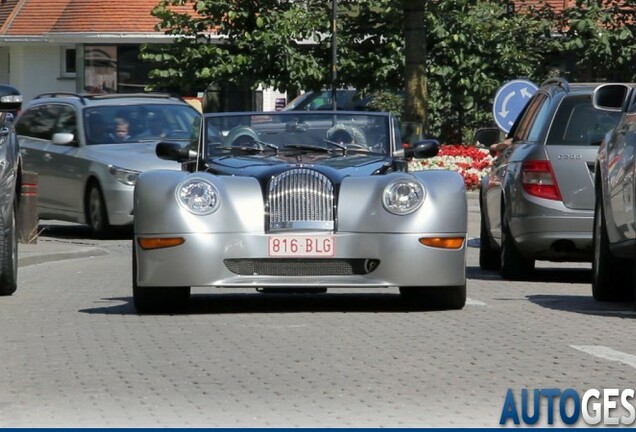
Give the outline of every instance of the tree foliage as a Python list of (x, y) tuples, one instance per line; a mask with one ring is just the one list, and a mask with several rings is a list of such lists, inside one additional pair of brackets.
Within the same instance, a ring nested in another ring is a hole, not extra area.
[[(525, 77), (538, 83), (551, 76), (560, 75), (572, 80), (631, 80), (634, 76), (636, 0), (576, 0), (571, 7), (558, 12), (545, 2), (521, 4), (513, 14), (508, 13), (504, 2), (497, 0), (338, 0), (338, 86), (355, 87), (366, 93), (421, 92), (427, 103), (428, 132), (446, 142), (463, 142), (474, 128), (492, 123), (492, 102), (497, 89), (508, 80)], [(160, 21), (157, 29), (177, 37), (174, 44), (144, 47), (144, 59), (156, 62), (152, 76), (160, 86), (191, 93), (215, 82), (227, 82), (246, 88), (269, 87), (284, 91), (319, 89), (331, 86), (331, 2), (323, 0), (161, 0), (152, 12)], [(405, 13), (414, 3), (425, 4), (425, 75), (427, 86), (414, 90), (405, 86), (405, 65), (410, 61), (405, 52)], [(396, 99), (385, 96), (378, 98), (378, 105), (396, 107)], [(407, 112), (404, 117), (412, 119), (413, 113)]]

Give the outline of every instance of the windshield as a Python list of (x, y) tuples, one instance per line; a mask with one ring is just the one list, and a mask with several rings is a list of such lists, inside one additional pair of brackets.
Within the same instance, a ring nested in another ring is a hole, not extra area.
[(205, 121), (205, 149), (207, 157), (232, 151), (273, 152), (321, 152), (390, 154), (389, 114), (380, 113), (375, 114), (295, 112), (286, 112), (250, 114), (207, 115)]
[(191, 141), (197, 139), (199, 113), (189, 105), (149, 104), (135, 105), (99, 106), (84, 109), (84, 118), (86, 141), (89, 145), (131, 142), (141, 142), (165, 140), (174, 141)]

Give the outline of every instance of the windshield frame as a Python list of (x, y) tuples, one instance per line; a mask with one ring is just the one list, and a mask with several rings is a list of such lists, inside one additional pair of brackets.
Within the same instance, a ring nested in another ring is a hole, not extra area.
[[(278, 111), (274, 112), (238, 112), (205, 114), (202, 135), (204, 159), (221, 155), (236, 154), (304, 153), (367, 154), (385, 156), (390, 156), (394, 148), (393, 116), (388, 113), (376, 112), (342, 111)], [(345, 146), (335, 140), (344, 136), (350, 139)], [(241, 139), (249, 143), (250, 147), (246, 147)], [(338, 131), (343, 133), (337, 136)]]

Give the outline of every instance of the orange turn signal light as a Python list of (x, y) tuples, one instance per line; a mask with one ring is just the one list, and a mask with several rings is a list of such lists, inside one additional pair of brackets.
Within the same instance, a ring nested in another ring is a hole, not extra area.
[(463, 237), (434, 237), (430, 238), (420, 238), (419, 241), (423, 245), (431, 247), (447, 249), (459, 249), (463, 246), (465, 238)]
[(185, 241), (185, 239), (181, 237), (167, 238), (163, 237), (161, 238), (139, 238), (138, 243), (141, 248), (146, 250), (149, 249), (155, 249), (172, 247), (182, 245)]

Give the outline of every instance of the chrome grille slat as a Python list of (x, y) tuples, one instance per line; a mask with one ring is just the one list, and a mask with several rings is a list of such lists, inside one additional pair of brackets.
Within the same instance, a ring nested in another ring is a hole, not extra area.
[(309, 229), (334, 230), (334, 187), (330, 180), (324, 175), (314, 170), (303, 168), (295, 168), (274, 176), (269, 183), (268, 189), (269, 231), (292, 229)]

